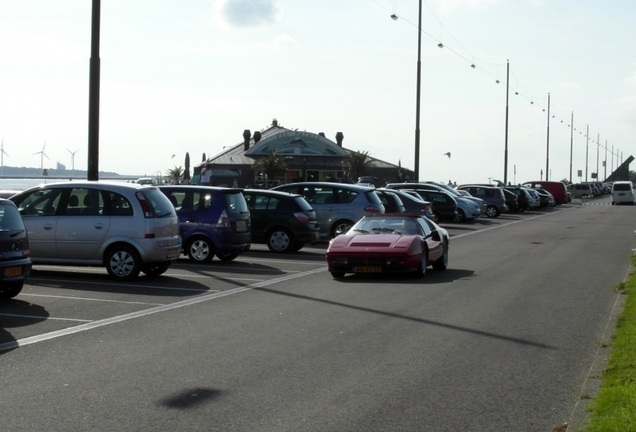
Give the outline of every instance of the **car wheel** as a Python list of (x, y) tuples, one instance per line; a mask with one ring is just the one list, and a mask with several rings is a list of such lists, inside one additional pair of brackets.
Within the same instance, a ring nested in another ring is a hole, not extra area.
[(189, 241), (186, 249), (189, 259), (198, 263), (205, 263), (211, 261), (214, 255), (214, 247), (210, 239), (203, 237), (197, 237)]
[(239, 253), (235, 252), (228, 252), (224, 253), (218, 253), (216, 254), (218, 258), (222, 261), (227, 262), (229, 262), (233, 260), (237, 257), (238, 257)]
[(428, 263), (428, 252), (427, 250), (423, 250), (420, 264), (416, 271), (416, 275), (420, 277), (423, 277), (426, 273), (426, 271)]
[(433, 263), (433, 269), (437, 271), (441, 271), (446, 270), (448, 263), (448, 246), (445, 242), (442, 256)]
[(434, 212), (433, 214), (435, 219), (434, 222), (439, 224), (441, 222), (441, 218), (438, 212)]
[(346, 233), (353, 225), (353, 222), (352, 222), (348, 220), (340, 220), (333, 224), (331, 235), (332, 237), (336, 237), (338, 235)]
[(457, 222), (457, 223), (465, 221), (465, 214), (463, 210), (461, 209), (457, 209), (457, 215), (453, 220), (453, 222)]
[(169, 261), (164, 263), (160, 263), (148, 264), (142, 266), (142, 272), (147, 275), (152, 277), (161, 275), (167, 271), (171, 264)]
[(109, 275), (114, 279), (122, 281), (134, 279), (138, 276), (141, 270), (141, 260), (137, 252), (132, 248), (128, 246), (117, 246), (109, 251), (106, 261), (106, 268)]
[(19, 281), (5, 282), (0, 285), (0, 299), (7, 300), (13, 298), (19, 294), (22, 290), (24, 283), (24, 279)]
[(268, 235), (267, 240), (267, 245), (270, 251), (277, 253), (287, 253), (293, 250), (294, 243), (291, 235), (289, 231), (281, 228), (273, 229)]
[(338, 279), (342, 278), (345, 276), (345, 272), (339, 271), (330, 271), (330, 275), (331, 274), (333, 278)]
[(496, 207), (491, 205), (492, 206), (488, 206), (485, 213), (487, 217), (492, 218), (498, 217), (499, 216), (499, 212), (497, 208)]

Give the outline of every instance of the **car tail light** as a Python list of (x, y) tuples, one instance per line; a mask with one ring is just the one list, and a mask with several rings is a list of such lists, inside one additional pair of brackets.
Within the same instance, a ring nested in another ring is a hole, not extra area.
[(143, 194), (138, 192), (136, 195), (141, 206), (145, 218), (151, 218), (155, 215), (154, 214), (152, 207)]
[(369, 205), (364, 208), (365, 213), (366, 212), (373, 213), (380, 213), (382, 212), (381, 209), (373, 205)]
[(310, 223), (310, 221), (307, 215), (301, 212), (297, 212), (293, 214), (299, 222), (306, 224)]
[(230, 227), (230, 221), (227, 214), (225, 210), (223, 210), (217, 222), (216, 227)]

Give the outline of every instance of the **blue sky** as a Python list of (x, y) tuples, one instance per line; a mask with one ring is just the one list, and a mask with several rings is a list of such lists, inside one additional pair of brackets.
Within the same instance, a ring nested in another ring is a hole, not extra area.
[[(339, 130), (344, 134), (344, 146), (413, 169), (414, 161), (418, 0), (161, 0), (101, 0), (101, 47), (100, 170), (147, 176), (182, 164), (187, 150), (195, 162), (241, 141), (243, 129), (265, 130), (275, 117), (283, 127), (325, 133), (332, 141)], [(632, 155), (636, 115), (636, 5), (632, 1), (452, 0), (423, 2), (420, 178), (426, 181), (487, 182), (489, 177), (503, 179), (506, 95), (506, 60), (510, 61), (508, 181), (537, 180), (546, 166), (548, 135), (547, 97), (550, 92), (550, 179), (570, 178), (570, 118), (574, 112), (572, 179), (578, 181), (577, 170), (586, 171), (586, 147), (588, 176), (597, 170), (597, 140), (600, 144), (598, 166), (602, 178), (607, 143), (607, 173), (619, 163), (611, 151)], [(4, 141), (3, 165), (40, 167), (40, 152), (46, 142), (44, 168), (59, 162), (71, 169), (73, 151), (75, 169), (87, 168), (88, 90), (91, 0), (4, 0), (0, 6), (0, 136)]]

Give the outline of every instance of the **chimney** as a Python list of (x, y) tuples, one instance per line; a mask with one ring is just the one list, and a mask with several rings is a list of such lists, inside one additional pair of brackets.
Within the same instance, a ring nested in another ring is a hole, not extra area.
[(249, 149), (249, 145), (251, 133), (251, 131), (247, 129), (243, 131), (244, 145), (244, 151), (250, 150)]
[(336, 137), (335, 135), (337, 145), (341, 147), (342, 147), (342, 144), (344, 136), (342, 132), (337, 132)]
[(325, 137), (325, 133), (323, 132), (319, 132), (319, 136), (324, 137)]
[(273, 127), (277, 127), (278, 126), (278, 122), (277, 119), (273, 119), (272, 121), (272, 125)]
[(261, 138), (261, 132), (259, 131), (255, 131), (254, 134), (253, 139), (255, 144), (259, 142)]

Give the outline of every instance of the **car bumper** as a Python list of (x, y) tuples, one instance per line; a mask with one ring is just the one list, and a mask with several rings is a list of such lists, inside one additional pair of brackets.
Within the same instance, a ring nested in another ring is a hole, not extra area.
[(31, 271), (32, 265), (32, 261), (28, 258), (23, 259), (4, 261), (0, 267), (0, 280), (6, 282), (22, 280), (28, 277)]

